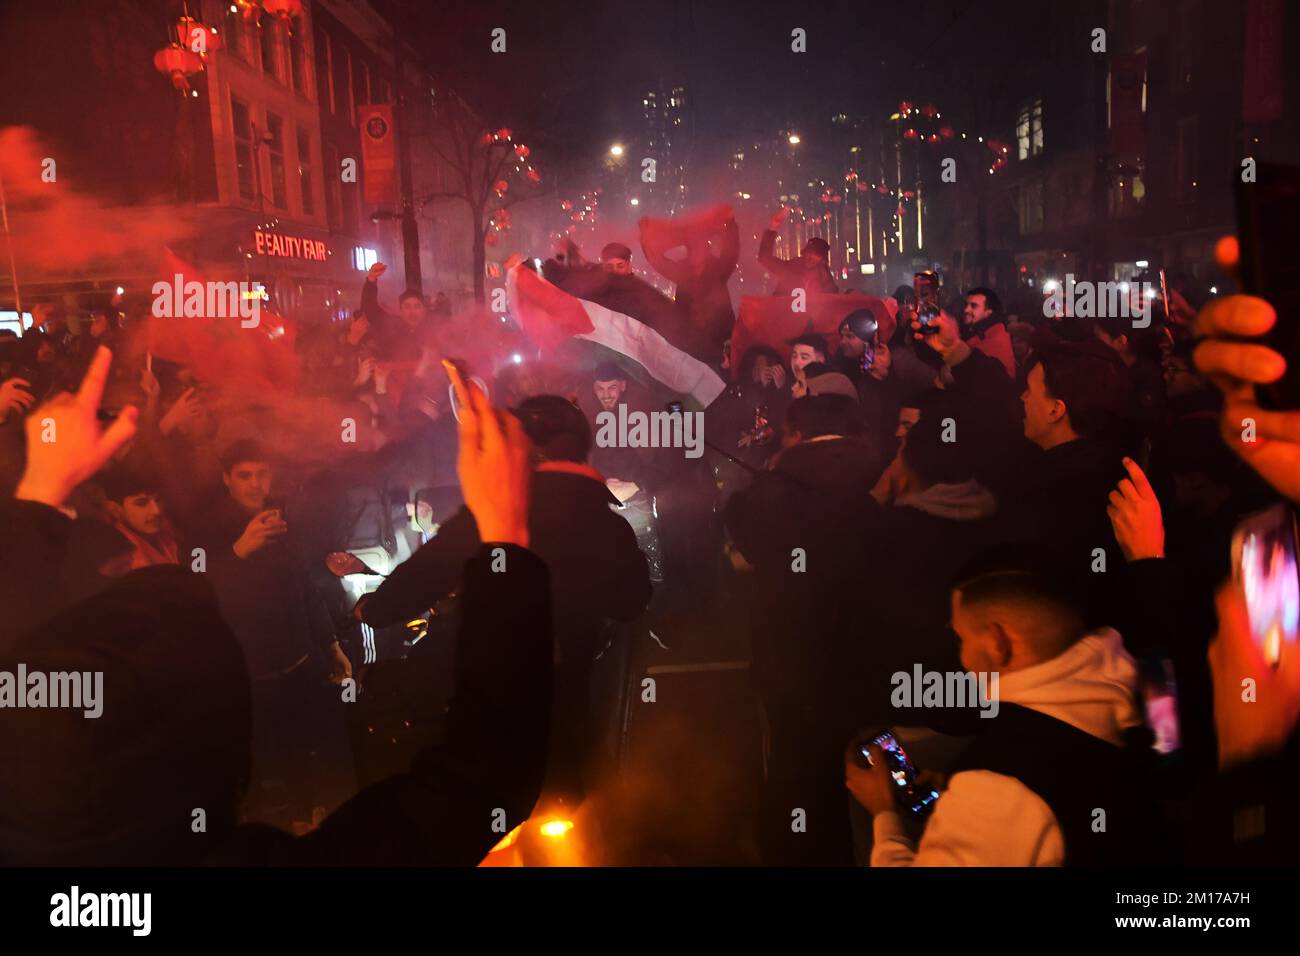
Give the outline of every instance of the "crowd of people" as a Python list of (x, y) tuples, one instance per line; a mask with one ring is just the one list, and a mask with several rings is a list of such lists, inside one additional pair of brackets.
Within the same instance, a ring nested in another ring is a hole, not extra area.
[[(596, 444), (596, 415), (678, 399), (612, 354), (566, 363), (462, 361), (500, 346), (498, 324), (406, 290), (393, 314), (379, 306), (382, 263), (370, 269), (351, 320), (298, 335), (299, 400), (342, 409), (366, 440), (304, 450), (286, 411), (150, 353), (141, 326), (111, 306), (75, 334), (58, 310), (20, 338), (0, 339), (0, 474), (5, 500), (0, 671), (103, 672), (108, 702), (99, 721), (48, 708), (0, 709), (0, 749), (22, 770), (0, 783), (0, 860), (19, 863), (476, 863), (544, 799), (576, 807), (598, 786), (591, 674), (615, 623), (686, 634), (694, 627), (741, 627), (762, 719), (763, 767), (753, 857), (765, 865), (1072, 865), (1292, 859), (1300, 663), (1292, 634), (1273, 661), (1263, 656), (1232, 568), (1233, 531), (1244, 516), (1300, 498), (1300, 413), (1258, 407), (1252, 386), (1279, 378), (1288, 358), (1243, 339), (1264, 334), (1276, 318), (1267, 302), (1238, 295), (1209, 300), (1195, 317), (1155, 302), (1150, 326), (1005, 308), (995, 288), (949, 289), (929, 272), (837, 326), (730, 353), (736, 315), (726, 286), (741, 253), (735, 219), (716, 211), (674, 230), (643, 222), (642, 250), (677, 293), (670, 299), (637, 274), (631, 247), (611, 242), (591, 264), (571, 244), (538, 271), (566, 292), (639, 319), (727, 382), (704, 416), (707, 453)], [(403, 771), (365, 780), (346, 712), (376, 655), (373, 634), (402, 627), (450, 599), (454, 688), (438, 730)], [(774, 254), (781, 213), (758, 244), (777, 298), (838, 292), (824, 241), (814, 237), (789, 261)], [(365, 539), (401, 562), (354, 602), (324, 559)], [(878, 738), (886, 728), (904, 743), (938, 797), (916, 814), (903, 805)], [(991, 675), (996, 702), (900, 692), (900, 675)]]

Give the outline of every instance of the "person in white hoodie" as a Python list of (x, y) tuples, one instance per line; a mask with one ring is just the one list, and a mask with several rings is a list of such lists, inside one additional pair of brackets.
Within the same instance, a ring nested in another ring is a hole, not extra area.
[(970, 671), (999, 673), (999, 707), (993, 719), (972, 721), (979, 733), (952, 765), (947, 785), (918, 841), (895, 801), (895, 787), (875, 749), (870, 770), (846, 759), (846, 784), (855, 798), (873, 815), (872, 866), (1049, 866), (1098, 863), (1141, 857), (1143, 784), (1139, 743), (1143, 727), (1136, 697), (1138, 673), (1117, 632), (1109, 628), (1085, 633), (1082, 618), (1047, 573), (1022, 567), (987, 571), (965, 579), (952, 590), (952, 626), (960, 638), (962, 666)]

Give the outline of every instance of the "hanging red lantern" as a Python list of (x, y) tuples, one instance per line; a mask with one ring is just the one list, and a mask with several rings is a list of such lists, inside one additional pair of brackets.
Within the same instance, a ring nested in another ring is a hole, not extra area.
[(822, 193), (820, 198), (823, 203), (831, 202), (832, 198), (832, 193), (828, 190)]
[(833, 194), (830, 201), (833, 203), (842, 203), (842, 196), (839, 194)]
[(939, 137), (936, 133), (931, 133), (926, 137), (926, 141), (931, 144), (939, 143)]
[(889, 194), (890, 190), (885, 184), (881, 184), (881, 185), (877, 187), (877, 192), (882, 195)]
[(211, 52), (221, 49), (221, 36), (214, 30), (202, 24), (194, 18), (181, 16), (177, 24), (177, 34), (179, 43), (186, 49), (201, 55), (207, 52)]
[(906, 211), (903, 205), (899, 205), (896, 210), (896, 215), (899, 217), (905, 216)]
[(903, 198), (907, 200), (911, 200), (915, 198), (916, 192), (909, 190), (903, 192)]
[(499, 279), (501, 275), (501, 267), (499, 263), (495, 262), (488, 262), (486, 265), (486, 272), (489, 279)]
[(913, 104), (909, 101), (903, 101), (899, 106), (899, 113), (905, 116), (909, 114), (913, 108)]
[(176, 90), (185, 91), (189, 89), (188, 77), (203, 71), (204, 67), (202, 60), (197, 54), (176, 44), (159, 50), (154, 57), (154, 65), (159, 72), (169, 75)]
[(954, 134), (953, 128), (949, 126), (945, 126), (940, 129), (939, 134), (945, 140), (953, 138)]
[(822, 218), (824, 221), (829, 222), (832, 218), (831, 213), (825, 213)]
[(530, 149), (526, 145), (520, 144), (515, 147), (514, 153), (521, 158), (527, 158), (530, 154)]
[(928, 104), (923, 107), (921, 111), (924, 116), (931, 119), (935, 117), (938, 111), (936, 107), (932, 104)]
[(497, 139), (502, 141), (509, 140), (511, 136), (511, 130), (508, 128), (502, 128), (496, 131), (495, 136)]
[(572, 202), (568, 200), (561, 201), (561, 207), (562, 211), (568, 211), (572, 210), (573, 206)]
[(267, 13), (280, 19), (285, 25), (288, 30), (291, 26), (290, 21), (300, 16), (303, 12), (302, 0), (263, 0), (263, 6)]
[(845, 178), (847, 182), (852, 182), (858, 179), (858, 175), (854, 170), (849, 170), (846, 174)]
[(913, 128), (909, 128), (903, 132), (903, 138), (909, 140), (916, 140), (918, 136), (917, 130)]
[(541, 180), (541, 174), (535, 169), (530, 169), (527, 174), (527, 178), (534, 184), (539, 184)]
[(509, 183), (503, 179), (499, 179), (494, 184), (494, 190), (498, 196), (502, 195), (507, 191)]
[(863, 193), (869, 191), (869, 185), (860, 181), (856, 184), (856, 188), (858, 192)]

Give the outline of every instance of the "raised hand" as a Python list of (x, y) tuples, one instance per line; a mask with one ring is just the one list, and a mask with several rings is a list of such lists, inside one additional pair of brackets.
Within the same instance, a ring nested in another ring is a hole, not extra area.
[(1127, 561), (1131, 562), (1149, 558), (1164, 558), (1165, 535), (1160, 504), (1143, 470), (1132, 459), (1124, 458), (1123, 463), (1129, 475), (1110, 494), (1108, 512), (1116, 538)]
[(466, 504), (477, 523), (483, 543), (512, 543), (525, 548), (529, 546), (528, 516), (532, 470), (532, 446), (519, 420), (513, 415), (493, 407), (477, 382), (467, 382), (453, 362), (444, 360), (443, 365), (453, 385), (459, 406), (459, 441), (458, 474)]
[(41, 502), (59, 508), (75, 488), (95, 474), (135, 434), (139, 410), (132, 406), (126, 407), (108, 429), (101, 430), (97, 416), (112, 360), (112, 353), (102, 345), (97, 350), (77, 393), (60, 392), (38, 407), (26, 420), (27, 464), (15, 494), (17, 499)]

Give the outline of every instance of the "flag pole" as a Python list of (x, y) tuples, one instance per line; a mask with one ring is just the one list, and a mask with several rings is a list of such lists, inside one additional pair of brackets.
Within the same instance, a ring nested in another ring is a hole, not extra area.
[(0, 174), (0, 223), (2, 223), (5, 235), (16, 307), (18, 333), (20, 338), (23, 334), (23, 311), (10, 230), (7, 213), (7, 206), (3, 184), (3, 178)]

